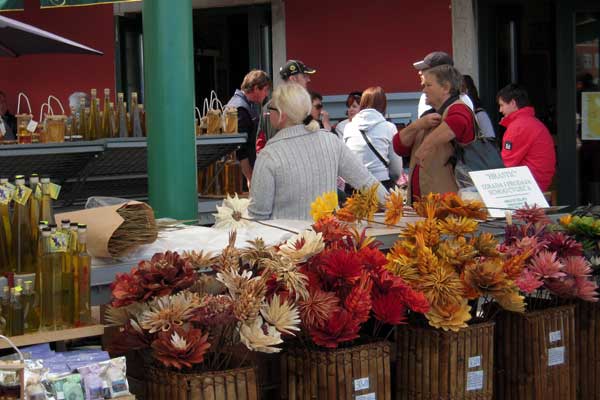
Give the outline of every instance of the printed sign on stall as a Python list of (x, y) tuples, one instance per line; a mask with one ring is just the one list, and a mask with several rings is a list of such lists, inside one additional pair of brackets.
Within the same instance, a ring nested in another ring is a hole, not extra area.
[(545, 208), (549, 206), (544, 196), (527, 166), (469, 172), (471, 178), (491, 216), (495, 218), (500, 218), (504, 217), (507, 210), (516, 210), (522, 208), (527, 204), (529, 206), (537, 205), (538, 207)]
[(582, 111), (581, 120), (582, 124), (581, 126), (582, 140), (600, 140), (600, 92), (581, 92), (582, 102)]

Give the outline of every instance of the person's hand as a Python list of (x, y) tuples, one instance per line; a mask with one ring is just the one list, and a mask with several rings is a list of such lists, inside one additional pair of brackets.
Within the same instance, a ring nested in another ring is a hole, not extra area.
[(320, 116), (321, 114), (321, 120), (323, 123), (324, 124), (330, 124), (330, 119), (329, 114), (326, 110), (322, 110)]
[(431, 129), (436, 127), (439, 126), (442, 121), (442, 116), (436, 113), (432, 113), (426, 115), (422, 117), (418, 120), (421, 128), (424, 129)]

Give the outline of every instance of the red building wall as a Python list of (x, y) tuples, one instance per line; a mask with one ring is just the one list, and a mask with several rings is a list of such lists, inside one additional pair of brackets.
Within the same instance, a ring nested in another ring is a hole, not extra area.
[(22, 21), (104, 52), (104, 56), (59, 54), (37, 55), (27, 55), (15, 58), (0, 57), (0, 89), (6, 92), (10, 111), (16, 112), (16, 102), (19, 91), (25, 92), (31, 100), (34, 117), (38, 120), (41, 104), (46, 101), (48, 95), (52, 94), (58, 97), (68, 109), (68, 96), (75, 91), (89, 92), (91, 88), (97, 88), (100, 95), (104, 88), (110, 88), (112, 93), (115, 86), (113, 5), (101, 5), (85, 7), (74, 7), (55, 9), (39, 9), (39, 0), (25, 0), (25, 11), (3, 13), (4, 16)]
[(287, 55), (288, 59), (299, 59), (318, 70), (312, 77), (311, 87), (325, 95), (344, 94), (354, 90), (361, 90), (374, 85), (382, 86), (387, 93), (420, 90), (420, 83), (412, 63), (421, 59), (432, 50), (443, 50), (451, 54), (452, 46), (452, 26), (450, 0), (432, 0), (426, 1), (402, 0), (288, 0), (285, 3)]

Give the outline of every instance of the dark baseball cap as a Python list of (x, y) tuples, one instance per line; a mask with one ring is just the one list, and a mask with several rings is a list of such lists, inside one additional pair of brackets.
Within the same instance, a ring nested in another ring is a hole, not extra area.
[(443, 65), (449, 65), (453, 66), (454, 64), (453, 60), (447, 53), (440, 51), (436, 51), (428, 54), (423, 60), (413, 63), (414, 68), (418, 70), (423, 70), (431, 68), (436, 66)]
[(303, 62), (296, 60), (288, 60), (284, 66), (280, 68), (279, 72), (282, 79), (287, 79), (291, 76), (302, 73), (307, 74), (313, 74), (317, 71), (315, 69), (307, 66)]

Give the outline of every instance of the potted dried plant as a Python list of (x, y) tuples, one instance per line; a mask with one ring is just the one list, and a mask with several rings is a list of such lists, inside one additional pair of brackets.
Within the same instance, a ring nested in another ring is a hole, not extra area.
[(395, 341), (397, 350), (396, 373), (396, 393), (398, 399), (437, 399), (441, 398), (464, 399), (491, 399), (493, 394), (494, 326), (494, 312), (487, 306), (493, 302), (510, 311), (523, 312), (525, 308), (524, 299), (515, 283), (505, 271), (512, 263), (496, 249), (498, 243), (491, 234), (479, 232), (477, 219), (485, 219), (486, 213), (480, 202), (464, 202), (453, 193), (444, 195), (430, 194), (414, 204), (415, 212), (424, 219), (407, 225), (388, 255), (387, 268), (395, 275), (400, 277), (416, 290), (423, 292), (432, 307), (424, 314), (411, 313), (409, 324), (398, 329)]
[[(592, 275), (591, 265), (583, 256), (583, 246), (567, 233), (556, 230), (550, 219), (545, 214), (543, 209), (526, 207), (516, 211), (514, 216), (518, 223), (506, 225), (505, 242), (498, 248), (513, 260), (521, 260), (510, 269), (509, 273), (526, 297), (527, 307), (526, 313), (520, 316), (501, 313), (497, 317), (496, 366), (496, 399), (575, 399), (577, 387), (576, 362), (577, 357), (574, 307), (578, 301), (597, 302), (597, 285)], [(515, 347), (522, 350), (514, 351)]]
[(430, 306), (422, 294), (414, 290), (400, 278), (389, 273), (385, 268), (387, 261), (384, 254), (378, 248), (378, 243), (367, 237), (364, 230), (360, 232), (352, 226), (333, 217), (337, 200), (331, 201), (328, 208), (326, 198), (333, 197), (326, 194), (313, 203), (313, 216), (318, 220), (310, 229), (288, 240), (279, 250), (295, 261), (307, 278), (307, 296), (298, 302), (302, 327), (295, 340), (286, 343), (286, 349), (282, 356), (282, 399), (317, 399), (367, 398), (388, 399), (392, 398), (390, 367), (390, 345), (386, 340), (392, 333), (395, 326), (405, 323), (409, 309), (425, 313)]
[(112, 285), (113, 302), (107, 313), (108, 320), (120, 326), (118, 333), (110, 340), (109, 349), (114, 353), (137, 350), (146, 356), (146, 397), (154, 399), (254, 399), (259, 398), (256, 371), (248, 353), (252, 351), (267, 353), (278, 352), (284, 336), (292, 336), (299, 328), (299, 313), (295, 302), (306, 295), (306, 278), (291, 260), (278, 254), (260, 239), (250, 242), (248, 247), (241, 249), (235, 247), (235, 232), (232, 232), (227, 248), (217, 255), (192, 252), (180, 256), (176, 253), (157, 254), (150, 260), (142, 262), (128, 274), (119, 274)]

